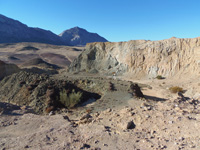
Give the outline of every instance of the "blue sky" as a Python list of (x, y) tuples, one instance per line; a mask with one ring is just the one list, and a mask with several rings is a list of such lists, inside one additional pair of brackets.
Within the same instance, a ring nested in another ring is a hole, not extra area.
[(200, 0), (0, 0), (0, 13), (6, 16), (17, 20), (31, 27), (39, 27), (53, 32), (58, 34), (67, 29), (77, 26), (84, 28), (91, 32), (96, 32), (110, 41), (115, 42), (141, 39), (150, 40), (160, 40), (169, 38), (174, 36), (181, 38), (192, 38), (200, 36)]

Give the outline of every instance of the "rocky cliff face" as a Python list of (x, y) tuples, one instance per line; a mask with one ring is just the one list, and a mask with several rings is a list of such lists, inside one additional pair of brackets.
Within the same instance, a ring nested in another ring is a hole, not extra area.
[(170, 39), (159, 41), (150, 41), (140, 40), (125, 42), (112, 43), (108, 42), (104, 43), (95, 43), (87, 44), (85, 51), (72, 63), (70, 67), (70, 71), (88, 71), (92, 69), (98, 70), (99, 72), (110, 73), (110, 74), (114, 72), (118, 73), (127, 73), (134, 76), (147, 77), (156, 77), (157, 75), (161, 75), (166, 77), (178, 75), (198, 75), (200, 71), (200, 38), (186, 39), (170, 38)]
[(59, 35), (62, 39), (68, 43), (70, 44), (68, 45), (75, 46), (84, 46), (88, 43), (97, 42), (106, 42), (108, 41), (104, 38), (95, 33), (91, 33), (87, 31), (84, 29), (77, 27), (73, 27), (75, 28), (72, 28), (68, 30), (66, 30)]
[(0, 80), (6, 76), (10, 75), (19, 71), (21, 70), (15, 65), (13, 64), (7, 64), (0, 60)]

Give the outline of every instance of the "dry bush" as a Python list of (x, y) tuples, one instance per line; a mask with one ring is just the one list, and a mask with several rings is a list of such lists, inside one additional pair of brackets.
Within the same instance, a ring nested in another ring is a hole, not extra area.
[(60, 90), (60, 101), (65, 107), (70, 108), (74, 107), (76, 105), (81, 101), (82, 93), (83, 92), (76, 92), (73, 90), (72, 89), (72, 93), (68, 94), (67, 93), (65, 89), (64, 88), (61, 92)]
[(183, 92), (183, 88), (176, 86), (172, 87), (169, 88), (169, 89), (172, 93), (176, 93), (181, 92), (182, 93)]

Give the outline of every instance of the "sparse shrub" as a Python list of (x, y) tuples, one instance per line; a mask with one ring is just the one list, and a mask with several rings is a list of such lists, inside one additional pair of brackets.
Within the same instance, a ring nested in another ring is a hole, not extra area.
[(68, 108), (71, 108), (78, 104), (80, 101), (82, 96), (82, 92), (75, 92), (75, 90), (72, 90), (72, 92), (68, 94), (64, 88), (61, 92), (60, 90), (60, 102)]
[(183, 88), (176, 86), (172, 87), (169, 88), (169, 89), (172, 93), (176, 93), (181, 92), (182, 93), (183, 92)]
[(166, 79), (160, 75), (159, 74), (156, 78), (160, 80), (162, 79)]

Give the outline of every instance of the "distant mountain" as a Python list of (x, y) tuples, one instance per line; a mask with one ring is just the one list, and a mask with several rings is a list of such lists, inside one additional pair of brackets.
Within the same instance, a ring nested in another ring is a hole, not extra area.
[(72, 28), (68, 30), (66, 30), (60, 34), (58, 35), (64, 40), (62, 41), (66, 41), (69, 44), (73, 46), (83, 46), (87, 44), (85, 43), (100, 42), (106, 42), (108, 41), (104, 38), (100, 36), (96, 33), (91, 33), (84, 29), (77, 27), (73, 27), (75, 28)]
[(16, 20), (11, 19), (2, 15), (0, 15), (0, 43), (8, 43), (27, 42), (34, 42), (51, 44), (60, 45), (65, 45), (68, 43), (63, 42), (61, 38), (55, 34), (50, 31), (44, 30), (39, 28), (35, 28), (29, 27), (26, 25)]
[(85, 43), (98, 42), (104, 42), (108, 41), (104, 38), (95, 33), (91, 33), (87, 31), (84, 29), (78, 27), (72, 28), (63, 32), (59, 35), (54, 34), (50, 31), (38, 28), (33, 28), (26, 25), (16, 20), (7, 17), (0, 14), (0, 43), (10, 43), (27, 42), (31, 42), (44, 43), (58, 45), (80, 46), (83, 46), (87, 44)]

